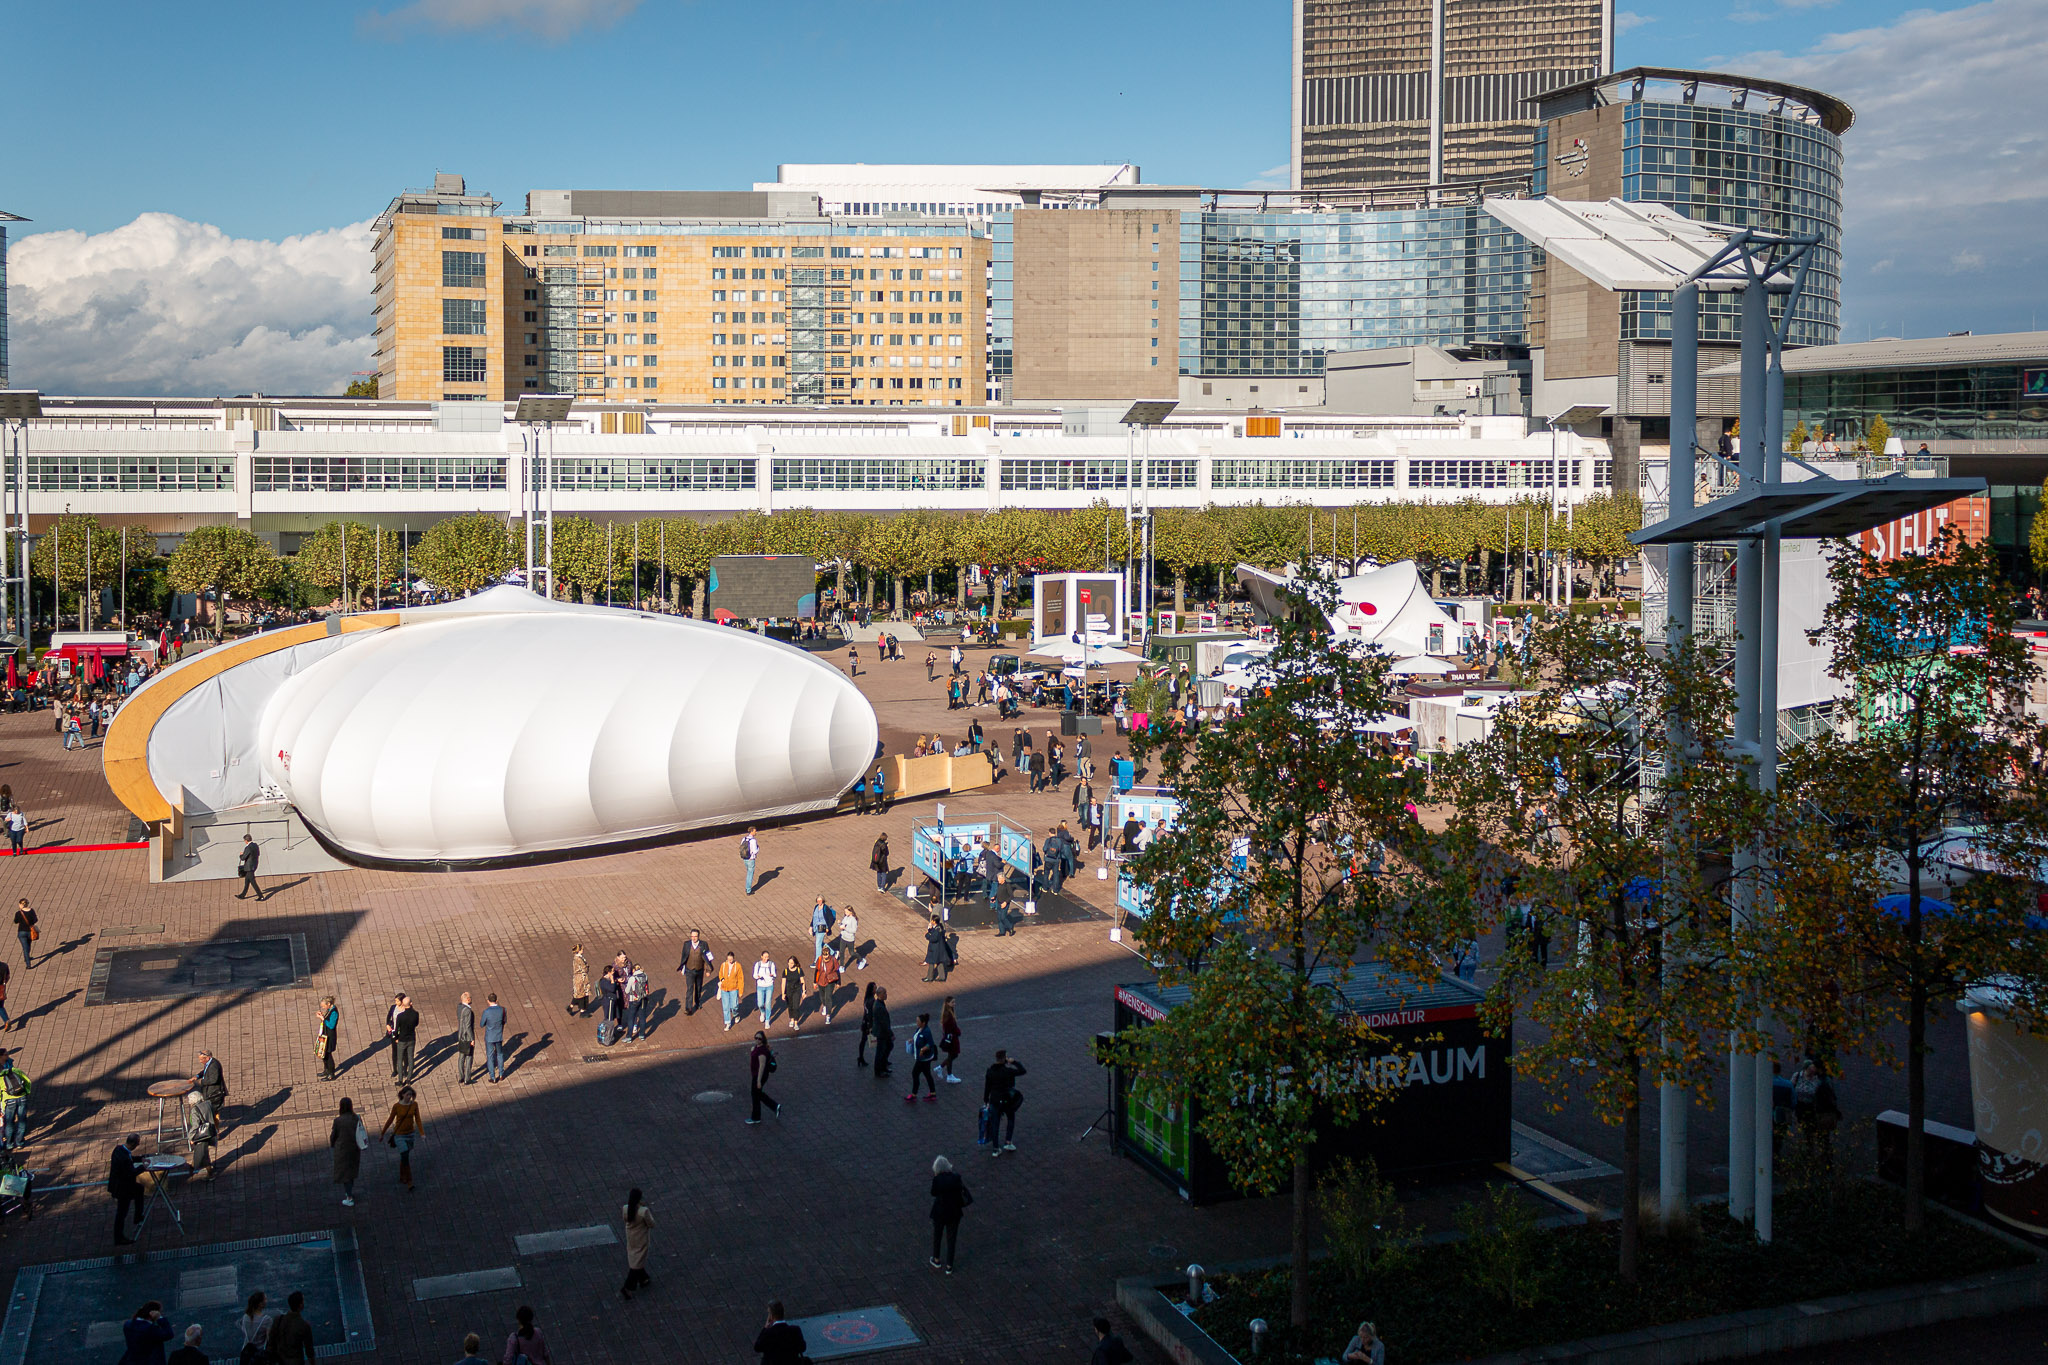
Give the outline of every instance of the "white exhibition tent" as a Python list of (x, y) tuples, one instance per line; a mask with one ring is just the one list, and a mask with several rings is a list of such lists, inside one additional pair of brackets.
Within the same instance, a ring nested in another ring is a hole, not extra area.
[[(147, 736), (150, 777), (167, 800), (218, 811), (268, 798), (288, 800), (323, 838), (348, 854), (391, 862), (462, 862), (586, 847), (831, 807), (874, 758), (879, 728), (870, 703), (838, 670), (798, 649), (748, 632), (685, 618), (558, 602), (505, 585), (452, 603), (398, 610), (396, 626), (331, 632), (230, 666), (170, 704)], [(211, 668), (209, 651), (152, 678), (129, 705), (193, 667)]]
[(1051, 643), (1042, 648), (1032, 650), (1027, 657), (1059, 660), (1066, 664), (1093, 666), (1143, 663), (1143, 656), (1111, 645), (1091, 644), (1085, 647), (1069, 640)]
[[(1456, 651), (1461, 641), (1461, 625), (1432, 599), (1414, 561), (1403, 560), (1365, 573), (1335, 580), (1339, 600), (1328, 615), (1334, 642), (1372, 644), (1402, 657)], [(1296, 588), (1300, 580), (1239, 563), (1235, 573), (1262, 611), (1273, 617), (1285, 611), (1285, 594)]]

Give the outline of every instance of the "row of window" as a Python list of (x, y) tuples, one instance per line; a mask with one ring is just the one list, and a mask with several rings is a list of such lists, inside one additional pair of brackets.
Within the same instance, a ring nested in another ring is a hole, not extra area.
[(289, 492), (488, 491), (506, 488), (505, 463), (502, 459), (326, 456), (316, 457), (256, 456), (252, 462), (252, 487), (254, 492)]
[(185, 492), (233, 490), (234, 486), (234, 459), (220, 456), (94, 455), (34, 455), (30, 460), (28, 487), (38, 491), (132, 491)]
[[(1002, 459), (1001, 486), (1004, 490), (1046, 491), (1051, 490), (1108, 490), (1132, 487), (1137, 464), (1122, 458), (1078, 459), (1031, 459)], [(1163, 489), (1196, 487), (1198, 461), (1191, 459), (1151, 459), (1143, 474), (1143, 486)]]

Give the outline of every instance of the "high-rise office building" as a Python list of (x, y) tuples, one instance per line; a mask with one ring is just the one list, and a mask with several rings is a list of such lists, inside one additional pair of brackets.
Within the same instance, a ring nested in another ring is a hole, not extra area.
[(373, 250), (379, 395), (398, 399), (486, 400), (544, 391), (633, 401), (726, 404), (809, 403), (884, 406), (959, 406), (982, 401), (989, 232), (971, 219), (827, 217), (812, 192), (531, 191), (523, 215), (501, 215), (490, 196), (467, 194), (461, 176), (441, 175), (432, 190), (406, 190), (377, 221)]
[(0, 390), (9, 386), (8, 310), (7, 240), (6, 224), (28, 220), (0, 210)]
[(1296, 189), (1349, 189), (1486, 180), (1523, 175), (1536, 114), (1526, 100), (1555, 88), (1598, 76), (1612, 68), (1614, 0), (1293, 0), (1292, 183)]

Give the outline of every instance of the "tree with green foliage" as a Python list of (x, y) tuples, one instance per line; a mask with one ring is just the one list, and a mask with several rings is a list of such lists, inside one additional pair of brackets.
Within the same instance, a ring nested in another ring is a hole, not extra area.
[(238, 603), (246, 610), (274, 589), (284, 575), (281, 563), (270, 543), (248, 530), (232, 525), (201, 526), (190, 532), (169, 557), (166, 573), (171, 586), (180, 593), (213, 593), (215, 640), (224, 639), (227, 610)]
[(515, 524), (510, 528), (502, 517), (480, 512), (444, 518), (427, 529), (410, 550), (410, 561), (415, 572), (439, 591), (463, 596), (499, 583), (515, 567), (522, 544), (523, 530)]
[(353, 521), (334, 520), (323, 525), (302, 542), (295, 558), (297, 571), (305, 581), (343, 597), (349, 610), (366, 603), (379, 602), (392, 595), (392, 587), (402, 575), (405, 554), (397, 531)]
[(1371, 850), (1406, 844), (1416, 829), (1405, 809), (1415, 787), (1400, 765), (1365, 740), (1363, 727), (1382, 705), (1389, 661), (1372, 652), (1332, 651), (1309, 621), (1335, 605), (1335, 589), (1327, 579), (1307, 583), (1303, 600), (1319, 609), (1293, 612), (1279, 625), (1269, 690), (1218, 726), (1194, 731), (1164, 727), (1133, 742), (1182, 804), (1176, 826), (1125, 866), (1148, 900), (1143, 937), (1163, 985), (1188, 987), (1192, 998), (1157, 1023), (1119, 1035), (1118, 1060), (1142, 1081), (1194, 1101), (1201, 1131), (1239, 1187), (1269, 1195), (1292, 1181), (1293, 1324), (1307, 1324), (1312, 1149), (1323, 1126), (1362, 1122), (1391, 1093), (1372, 1083), (1368, 1061), (1383, 1044), (1356, 1015), (1340, 1009), (1336, 990), (1363, 956), (1399, 918), (1401, 899)]
[(622, 578), (630, 582), (631, 526), (623, 527), (627, 537), (622, 548), (617, 528), (579, 516), (557, 517), (554, 524), (552, 568), (562, 587), (570, 591), (556, 594), (566, 598), (571, 591), (583, 602), (602, 603), (608, 590), (615, 590)]
[(1174, 609), (1176, 613), (1186, 613), (1187, 580), (1197, 569), (1212, 568), (1226, 562), (1230, 548), (1226, 528), (1212, 506), (1199, 509), (1165, 509), (1156, 514), (1153, 551), (1155, 560), (1172, 574), (1174, 585)]
[(1892, 436), (1891, 429), (1887, 420), (1881, 413), (1873, 416), (1867, 426), (1864, 444), (1875, 455), (1884, 455)]
[(2037, 576), (2048, 581), (2048, 479), (2043, 480), (2040, 501), (2033, 515), (2028, 542), (2030, 560)]
[(59, 592), (76, 594), (79, 630), (91, 629), (92, 614), (87, 589), (116, 585), (124, 571), (132, 573), (144, 567), (157, 557), (155, 532), (136, 524), (124, 529), (88, 514), (66, 513), (55, 519), (35, 541), (30, 557), (32, 577), (56, 580)]
[(350, 380), (346, 387), (344, 396), (352, 398), (363, 398), (374, 399), (378, 397), (378, 380), (376, 376), (369, 376)]
[(1784, 871), (1758, 959), (1773, 968), (1770, 991), (1788, 1020), (1842, 1018), (1833, 997), (1858, 990), (1903, 1005), (1906, 1029), (1906, 1227), (1917, 1232), (1924, 1222), (1925, 1063), (1931, 1010), (1983, 986), (1999, 990), (2008, 1022), (2031, 1033), (2048, 1026), (2048, 938), (2035, 927), (2035, 882), (2048, 840), (2048, 794), (2029, 767), (2048, 735), (2024, 710), (2035, 667), (2026, 642), (2015, 637), (2012, 596), (2001, 579), (1995, 550), (1946, 527), (1930, 552), (1882, 562), (1848, 542), (1837, 542), (1830, 561), (1832, 595), (1812, 640), (1828, 649), (1832, 675), (1855, 682), (1859, 718), (1854, 730), (1818, 735), (1788, 753), (1780, 775), (1783, 847), (1772, 862)]
[[(1536, 628), (1530, 643), (1536, 694), (1498, 712), (1488, 737), (1459, 749), (1439, 768), (1434, 789), (1450, 805), (1450, 819), (1431, 859), (1427, 912), (1440, 938), (1472, 942), (1500, 928), (1518, 948), (1502, 955), (1481, 1016), (1499, 1032), (1520, 1022), (1513, 1065), (1557, 1094), (1589, 1099), (1604, 1122), (1622, 1128), (1619, 1274), (1635, 1280), (1640, 1246), (1641, 1107), (1644, 1084), (1679, 1083), (1703, 1094), (1733, 1015), (1727, 974), (1729, 915), (1713, 858), (1762, 832), (1765, 810), (1727, 740), (1733, 693), (1697, 645), (1651, 651), (1639, 631), (1605, 631), (1588, 617), (1569, 615)], [(1671, 721), (1697, 739), (1692, 755), (1645, 787), (1639, 769), (1646, 728), (1656, 744)], [(1562, 945), (1547, 966), (1525, 947), (1531, 910)]]

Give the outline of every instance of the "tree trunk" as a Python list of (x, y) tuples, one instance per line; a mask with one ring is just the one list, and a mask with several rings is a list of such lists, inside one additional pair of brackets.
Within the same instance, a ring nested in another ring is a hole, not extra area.
[(835, 604), (843, 608), (846, 602), (847, 586), (847, 560), (841, 557), (835, 563), (836, 576), (835, 599)]
[(1177, 615), (1184, 614), (1186, 610), (1185, 599), (1186, 578), (1184, 572), (1176, 571), (1175, 576), (1175, 611)]
[(1623, 1126), (1622, 1203), (1619, 1234), (1618, 1274), (1624, 1282), (1633, 1283), (1637, 1280), (1641, 1222), (1642, 1175), (1641, 1166), (1641, 1101), (1640, 1065), (1631, 1064), (1629, 1068), (1629, 1091), (1624, 1111)]
[(1431, 579), (1431, 591), (1432, 597), (1442, 597), (1442, 569), (1441, 562), (1433, 560), (1430, 567)]
[(903, 615), (906, 580), (903, 575), (893, 575), (894, 589), (894, 614), (897, 619), (901, 619)]
[(1305, 1147), (1298, 1151), (1295, 1161), (1291, 1197), (1291, 1287), (1290, 1320), (1292, 1327), (1299, 1331), (1307, 1328), (1309, 1317), (1308, 1279), (1310, 1270), (1309, 1221), (1310, 1173), (1308, 1153)]
[(1909, 994), (1907, 1075), (1908, 1081), (1908, 1125), (1906, 1135), (1906, 1161), (1904, 1222), (1907, 1233), (1919, 1233), (1923, 1228), (1925, 1209), (1924, 1136), (1926, 1100), (1924, 1066), (1927, 1003), (1925, 991), (1916, 986)]

